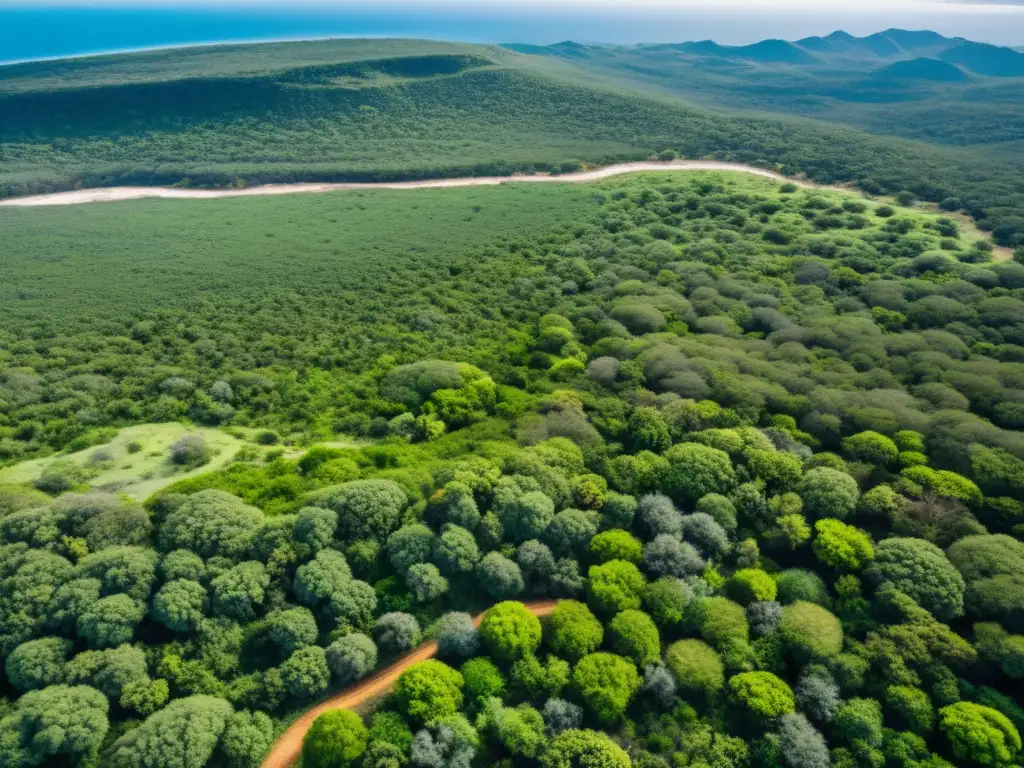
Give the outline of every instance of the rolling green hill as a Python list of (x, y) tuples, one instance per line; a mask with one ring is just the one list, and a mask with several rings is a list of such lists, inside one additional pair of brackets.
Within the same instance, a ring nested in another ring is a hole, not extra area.
[(968, 79), (966, 73), (955, 65), (936, 59), (922, 57), (913, 59), (897, 61), (884, 67), (873, 75), (881, 79), (898, 78), (916, 79), (940, 82), (955, 82)]
[[(860, 98), (843, 101), (843, 82), (820, 78), (817, 91), (805, 89), (804, 67), (783, 61), (798, 47), (777, 41), (751, 46), (746, 54), (766, 59), (753, 65), (734, 55), (697, 56), (672, 48), (615, 49), (564, 43), (539, 56), (495, 47), (398, 40), (342, 41), (210, 47), (0, 67), (0, 195), (11, 196), (89, 186), (125, 184), (241, 185), (278, 181), (374, 180), (570, 169), (580, 165), (674, 154), (752, 162), (826, 182), (856, 182), (873, 193), (909, 190), (924, 198), (965, 209), (1005, 244), (1017, 243), (1024, 229), (1024, 180), (1004, 159), (868, 135), (857, 130), (763, 112), (764, 101), (779, 100), (771, 107), (811, 113), (865, 124), (880, 133), (911, 133), (915, 138), (965, 144), (1011, 142), (1024, 138), (1013, 82), (984, 87), (981, 100), (964, 101), (955, 116), (927, 96), (936, 85), (925, 81), (902, 90), (905, 112), (895, 113), (880, 101), (892, 101), (892, 78), (879, 85), (864, 72)], [(702, 82), (704, 98), (763, 111), (740, 116), (694, 105), (685, 82)], [(918, 40), (888, 33), (904, 49)]]

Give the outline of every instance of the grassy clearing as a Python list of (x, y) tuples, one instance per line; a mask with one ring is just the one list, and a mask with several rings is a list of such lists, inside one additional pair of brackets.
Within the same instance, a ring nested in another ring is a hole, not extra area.
[[(170, 484), (221, 469), (232, 459), (244, 442), (220, 429), (193, 427), (178, 423), (143, 424), (122, 429), (112, 441), (69, 454), (52, 456), (23, 462), (0, 471), (0, 484), (32, 484), (53, 461), (70, 462), (94, 474), (87, 481), (91, 489), (121, 493), (141, 501)], [(170, 446), (184, 435), (201, 434), (215, 454), (210, 462), (193, 470), (186, 470), (169, 462)]]

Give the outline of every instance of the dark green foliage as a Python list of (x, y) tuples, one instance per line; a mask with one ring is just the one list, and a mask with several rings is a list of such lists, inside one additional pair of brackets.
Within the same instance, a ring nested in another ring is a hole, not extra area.
[(117, 594), (97, 600), (78, 617), (76, 624), (76, 631), (88, 644), (92, 648), (101, 648), (117, 646), (131, 641), (135, 633), (136, 627), (146, 614), (145, 606), (124, 594)]
[(288, 656), (301, 647), (314, 644), (317, 638), (318, 630), (316, 621), (312, 613), (306, 608), (296, 607), (273, 613), (267, 616), (265, 625), (268, 639), (274, 644), (282, 656)]
[(235, 712), (228, 721), (217, 749), (231, 768), (258, 768), (272, 743), (274, 735), (274, 726), (272, 720), (262, 712)]
[(157, 553), (141, 547), (115, 546), (87, 556), (81, 559), (75, 569), (75, 578), (98, 578), (102, 584), (102, 594), (106, 596), (123, 593), (139, 601), (147, 600), (156, 578)]
[(694, 443), (685, 443), (674, 446), (665, 453), (665, 457), (668, 461), (668, 468), (662, 480), (666, 492), (678, 503), (685, 506), (691, 506), (700, 498), (711, 493), (724, 493), (730, 489), (735, 479), (732, 465), (727, 454), (719, 450)]
[(988, 536), (968, 536), (953, 544), (948, 551), (949, 559), (958, 570), (966, 583), (965, 607), (975, 616), (1000, 620), (1008, 627), (1024, 631), (1024, 544), (1009, 536), (1003, 535)]
[[(212, 599), (211, 610), (214, 615), (242, 621), (252, 620), (265, 599), (266, 591), (270, 583), (270, 578), (261, 562), (250, 561), (241, 563), (223, 572), (211, 581)], [(297, 576), (296, 592), (301, 598), (304, 593), (299, 591)]]
[(854, 513), (859, 496), (859, 491), (856, 481), (846, 473), (827, 467), (816, 467), (805, 474), (799, 485), (799, 492), (804, 504), (804, 510), (810, 519), (829, 518), (845, 519)]
[(885, 703), (886, 711), (900, 730), (909, 730), (926, 737), (932, 730), (935, 720), (935, 713), (934, 708), (927, 694), (919, 689), (906, 686), (894, 686), (887, 687)]
[(806, 601), (827, 607), (831, 604), (828, 589), (821, 577), (811, 571), (800, 569), (789, 569), (779, 574), (777, 582), (779, 600), (784, 603), (789, 603), (799, 601)]
[(395, 571), (401, 574), (407, 571), (413, 564), (429, 562), (435, 543), (435, 535), (430, 528), (422, 524), (410, 524), (399, 529), (388, 537), (385, 549), (388, 559)]
[(412, 615), (400, 612), (385, 613), (374, 622), (373, 632), (374, 638), (377, 644), (388, 653), (399, 654), (413, 648), (419, 641), (421, 635), (419, 623)]
[(451, 524), (447, 524), (442, 532), (435, 545), (434, 556), (436, 563), (443, 573), (447, 574), (466, 573), (471, 571), (480, 559), (480, 552), (476, 541), (471, 532), (461, 527)]
[(525, 586), (521, 570), (517, 564), (497, 552), (491, 552), (484, 556), (476, 566), (475, 572), (483, 589), (492, 597), (499, 600), (517, 596), (523, 592)]
[(963, 614), (965, 585), (963, 579), (941, 550), (929, 542), (918, 539), (896, 538), (883, 541), (877, 547), (874, 561), (865, 574), (876, 586), (891, 585), (916, 600), (920, 605), (942, 621), (948, 621)]
[(366, 538), (382, 540), (397, 527), (401, 513), (408, 502), (407, 495), (397, 483), (386, 480), (358, 480), (322, 491), (314, 499), (315, 504), (336, 511), (338, 518), (337, 535), (347, 540)]
[(0, 763), (12, 766), (28, 766), (57, 764), (86, 765), (94, 763), (109, 726), (108, 717), (108, 702), (100, 692), (90, 687), (57, 685), (29, 692), (19, 699), (15, 707), (0, 720)]
[(330, 679), (330, 675), (324, 648), (309, 645), (298, 648), (280, 666), (280, 676), (286, 690), (291, 697), (299, 702), (313, 700), (319, 697), (327, 690)]
[(205, 558), (217, 555), (236, 560), (244, 559), (249, 552), (255, 532), (264, 520), (260, 510), (244, 504), (236, 497), (218, 490), (207, 490), (191, 495), (186, 502), (169, 514), (160, 529), (158, 540), (161, 549), (166, 552), (178, 549), (188, 549)]
[(7, 657), (4, 668), (7, 678), (14, 687), (21, 692), (42, 688), (64, 682), (66, 671), (65, 667), (73, 644), (62, 638), (50, 637), (29, 641), (18, 646)]
[(120, 647), (97, 651), (93, 650), (85, 651), (77, 655), (67, 664), (62, 663), (54, 667), (69, 683), (86, 684), (98, 689), (112, 700), (117, 701), (134, 686), (142, 686), (150, 684), (145, 654), (140, 648), (126, 645)]
[(121, 768), (188, 768), (195, 765), (203, 765), (212, 756), (220, 737), (232, 715), (232, 706), (226, 701), (211, 696), (200, 695), (176, 700), (148, 718), (143, 724), (120, 737), (111, 748), (111, 765)]
[(172, 631), (183, 632), (194, 631), (205, 612), (209, 602), (205, 588), (199, 582), (186, 579), (178, 579), (166, 582), (154, 595), (151, 611), (151, 616)]
[(377, 665), (377, 648), (373, 641), (365, 635), (358, 633), (351, 633), (336, 640), (327, 647), (326, 652), (327, 664), (336, 680), (342, 685), (346, 685), (356, 681), (367, 675)]
[(694, 597), (692, 589), (682, 580), (672, 577), (662, 577), (651, 583), (646, 587), (643, 597), (643, 607), (660, 626), (670, 628), (682, 621), (686, 608), (692, 601)]

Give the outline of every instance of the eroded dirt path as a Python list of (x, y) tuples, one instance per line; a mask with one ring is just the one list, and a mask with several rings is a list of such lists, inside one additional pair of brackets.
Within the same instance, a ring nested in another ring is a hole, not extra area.
[(312, 183), (272, 184), (239, 189), (200, 189), (153, 187), (116, 187), (87, 189), (2, 200), (0, 206), (24, 206), (67, 205), (140, 199), (144, 198), (205, 199), (376, 189), (404, 190), (480, 186), (493, 186), (512, 183), (585, 183), (625, 174), (658, 171), (726, 171), (741, 172), (782, 181), (787, 180), (804, 187), (831, 188), (805, 181), (790, 179), (772, 171), (742, 164), (714, 161), (677, 160), (661, 162), (637, 162), (613, 165), (577, 173), (558, 175), (547, 174), (435, 179), (401, 182), (357, 183)]
[[(303, 737), (316, 718), (325, 711), (336, 709), (353, 709), (368, 701), (380, 696), (390, 690), (402, 672), (414, 664), (434, 657), (437, 652), (437, 642), (431, 641), (421, 645), (394, 663), (307, 710), (280, 736), (264, 759), (261, 768), (288, 768), (296, 762), (301, 753)], [(538, 617), (550, 614), (558, 603), (554, 600), (526, 602), (526, 609)], [(479, 614), (473, 619), (474, 626), (479, 626), (485, 614)]]

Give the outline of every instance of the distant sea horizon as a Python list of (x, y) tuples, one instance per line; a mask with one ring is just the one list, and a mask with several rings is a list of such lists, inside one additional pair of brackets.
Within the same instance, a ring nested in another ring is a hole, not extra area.
[(1024, 9), (1019, 7), (979, 14), (937, 12), (929, 17), (832, 12), (789, 14), (765, 12), (694, 11), (573, 13), (537, 10), (512, 14), (507, 11), (445, 9), (443, 3), (429, 12), (416, 9), (366, 11), (276, 7), (242, 8), (22, 7), (0, 4), (0, 64), (195, 46), (320, 39), (402, 37), (478, 43), (521, 43), (548, 44), (568, 39), (579, 42), (630, 43), (658, 43), (710, 39), (723, 44), (745, 44), (772, 37), (792, 40), (842, 29), (858, 36), (893, 28), (930, 29), (947, 35), (1011, 46), (1024, 45)]

